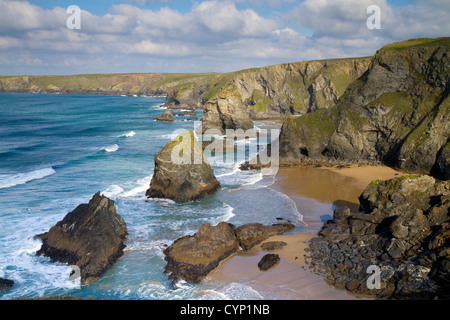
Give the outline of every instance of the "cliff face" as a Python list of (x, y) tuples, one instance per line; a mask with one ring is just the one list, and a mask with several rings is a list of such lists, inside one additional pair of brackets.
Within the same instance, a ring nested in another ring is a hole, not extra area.
[[(204, 97), (207, 101), (204, 106), (204, 113), (203, 122), (205, 127), (218, 127), (234, 129), (220, 119), (220, 114), (226, 114), (228, 119), (233, 119), (230, 123), (248, 122), (246, 115), (253, 119), (282, 118), (291, 115), (302, 115), (317, 110), (334, 106), (349, 84), (363, 74), (370, 65), (371, 58), (355, 58), (305, 62), (283, 64), (262, 68), (245, 70), (222, 76), (216, 83), (212, 84), (210, 90)], [(222, 100), (228, 96), (231, 91), (240, 104), (235, 107), (236, 101), (232, 101), (233, 107)], [(229, 111), (236, 110), (235, 114)], [(244, 110), (243, 114), (239, 109)], [(218, 104), (221, 99), (222, 103)]]
[(450, 128), (450, 105), (449, 101), (450, 79), (449, 61), (450, 45), (449, 37), (439, 39), (419, 39), (388, 45), (377, 52), (367, 72), (351, 84), (339, 100), (334, 108), (317, 111), (302, 117), (287, 119), (282, 128), (280, 138), (280, 157), (282, 162), (287, 163), (302, 161), (306, 158), (321, 159), (334, 159), (346, 161), (359, 161), (364, 160), (389, 164), (402, 169), (425, 173), (433, 173), (448, 179), (448, 164)]

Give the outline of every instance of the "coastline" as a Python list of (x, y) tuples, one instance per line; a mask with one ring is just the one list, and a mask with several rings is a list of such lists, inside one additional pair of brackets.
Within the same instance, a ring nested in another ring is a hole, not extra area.
[[(346, 205), (350, 207), (352, 211), (358, 210), (358, 197), (370, 182), (379, 179), (386, 180), (405, 174), (384, 166), (351, 166), (343, 168), (334, 167), (330, 168), (296, 167), (280, 168), (270, 188), (285, 194), (295, 203), (300, 214), (302, 214), (305, 227), (300, 230), (296, 229), (285, 234), (272, 237), (263, 242), (276, 241), (284, 241), (287, 245), (281, 249), (270, 252), (261, 249), (261, 243), (248, 252), (237, 254), (223, 261), (207, 278), (215, 282), (224, 283), (243, 283), (258, 291), (264, 300), (345, 300), (364, 299), (365, 297), (352, 295), (346, 291), (339, 290), (327, 284), (323, 278), (310, 270), (304, 259), (309, 240), (316, 236), (326, 221), (332, 218), (334, 208)], [(269, 253), (274, 253), (280, 255), (280, 261), (274, 268), (263, 272), (259, 270), (257, 266), (262, 257)]]

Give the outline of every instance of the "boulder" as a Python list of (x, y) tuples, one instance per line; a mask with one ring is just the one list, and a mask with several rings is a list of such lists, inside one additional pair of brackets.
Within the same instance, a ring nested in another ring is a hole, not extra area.
[(194, 236), (183, 237), (177, 240), (169, 247), (164, 252), (167, 263), (165, 271), (171, 273), (168, 279), (176, 281), (180, 279), (193, 283), (198, 283), (220, 264), (218, 263), (237, 251), (239, 247), (239, 243), (234, 233), (233, 228), (228, 224), (223, 222), (213, 228), (210, 224), (203, 224)]
[(280, 258), (279, 255), (275, 254), (268, 254), (264, 256), (258, 264), (258, 268), (262, 271), (266, 271), (272, 268), (280, 262)]
[(171, 122), (175, 121), (175, 117), (172, 113), (169, 108), (167, 108), (164, 113), (160, 116), (156, 117), (154, 120), (156, 121)]
[(155, 157), (155, 167), (150, 186), (146, 193), (147, 197), (152, 198), (164, 198), (171, 199), (179, 203), (194, 201), (202, 198), (215, 192), (220, 188), (220, 184), (217, 180), (212, 169), (203, 153), (201, 144), (196, 139), (193, 130), (188, 130), (181, 134), (174, 140), (168, 143), (162, 149)]
[(6, 290), (10, 289), (14, 284), (14, 281), (8, 279), (0, 278), (0, 290)]
[(235, 232), (238, 239), (241, 245), (244, 250), (248, 250), (260, 243), (266, 239), (273, 236), (282, 234), (287, 231), (292, 229), (296, 226), (290, 223), (285, 222), (283, 223), (275, 224), (271, 226), (265, 226), (259, 223), (247, 224), (236, 228)]
[(88, 204), (81, 204), (76, 209), (65, 216), (63, 220), (59, 222), (47, 232), (38, 236), (43, 242), (41, 248), (37, 251), (37, 255), (49, 256), (52, 261), (66, 263), (80, 267), (82, 285), (96, 282), (123, 254), (124, 244), (127, 234), (127, 229), (126, 224), (120, 215), (116, 213), (116, 208), (114, 202), (106, 197), (96, 193)]
[(271, 236), (282, 233), (294, 227), (293, 225), (287, 223), (270, 226), (264, 226), (260, 224), (248, 224), (235, 229), (233, 225), (223, 222), (214, 227), (209, 224), (205, 224), (201, 226), (196, 234), (192, 236), (186, 236), (178, 239), (164, 251), (165, 257), (167, 264), (165, 269), (166, 273), (170, 273), (169, 279), (175, 282), (179, 280), (184, 280), (193, 283), (198, 283), (219, 265), (220, 261), (239, 251), (239, 249), (248, 250), (257, 244)]

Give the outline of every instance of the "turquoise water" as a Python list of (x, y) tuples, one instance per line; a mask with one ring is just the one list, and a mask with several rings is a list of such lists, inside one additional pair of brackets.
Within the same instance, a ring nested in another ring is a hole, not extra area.
[[(222, 188), (219, 192), (200, 201), (179, 205), (169, 200), (147, 200), (144, 193), (149, 186), (154, 167), (154, 156), (173, 136), (173, 131), (181, 129), (194, 129), (194, 122), (185, 120), (189, 117), (178, 117), (174, 123), (156, 122), (152, 119), (165, 111), (161, 107), (166, 98), (82, 95), (0, 94), (0, 277), (15, 280), (15, 285), (11, 290), (0, 295), (0, 299), (10, 299), (18, 297), (37, 297), (67, 294), (84, 298), (91, 297), (107, 299), (261, 299), (262, 293), (242, 284), (223, 284), (206, 281), (198, 285), (183, 283), (174, 288), (163, 272), (165, 265), (163, 250), (176, 239), (187, 234), (194, 234), (201, 224), (208, 222), (214, 225), (222, 221), (227, 221), (236, 225), (252, 222), (274, 224), (278, 216), (296, 222), (300, 217), (292, 201), (284, 195), (269, 188), (274, 178), (255, 172), (238, 171), (239, 163), (224, 164), (218, 157), (209, 159)], [(115, 201), (118, 213), (125, 219), (129, 234), (124, 255), (97, 283), (83, 286), (67, 280), (72, 270), (69, 265), (50, 262), (47, 258), (34, 255), (42, 243), (33, 237), (46, 231), (81, 203), (87, 203), (98, 190)], [(270, 128), (276, 125), (259, 122), (255, 125), (260, 128)], [(202, 110), (198, 110), (197, 117), (201, 117)]]

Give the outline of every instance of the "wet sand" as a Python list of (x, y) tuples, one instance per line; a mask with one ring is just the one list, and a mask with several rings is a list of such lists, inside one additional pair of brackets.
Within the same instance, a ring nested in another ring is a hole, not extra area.
[[(390, 168), (381, 166), (371, 166), (359, 167), (355, 166), (347, 168), (316, 168), (308, 167), (280, 168), (274, 183), (271, 188), (287, 195), (294, 201), (300, 214), (303, 216), (304, 228), (296, 228), (293, 232), (271, 238), (263, 242), (276, 241), (283, 241), (288, 244), (281, 249), (271, 252), (262, 251), (260, 244), (248, 252), (235, 255), (222, 262), (219, 267), (210, 274), (207, 278), (217, 282), (229, 283), (233, 282), (248, 285), (260, 293), (263, 299), (270, 300), (346, 300), (361, 299), (326, 284), (322, 277), (311, 272), (306, 265), (304, 258), (307, 241), (315, 236), (325, 222), (331, 219), (335, 208), (347, 204), (353, 211), (359, 209), (358, 197), (371, 181), (379, 179), (390, 179), (403, 174)], [(263, 272), (258, 269), (258, 263), (266, 253), (274, 253), (279, 254), (281, 259), (279, 264), (270, 270)]]

